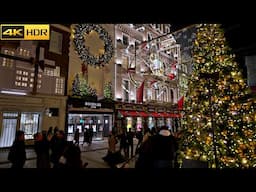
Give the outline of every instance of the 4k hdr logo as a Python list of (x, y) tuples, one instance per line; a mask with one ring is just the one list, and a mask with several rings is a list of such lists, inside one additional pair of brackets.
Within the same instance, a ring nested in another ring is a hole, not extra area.
[(2, 23), (0, 31), (1, 30), (0, 36), (1, 35), (0, 39), (3, 40), (49, 40), (50, 38), (50, 29), (49, 25), (29, 24), (23, 24), (25, 25), (19, 24), (3, 24)]

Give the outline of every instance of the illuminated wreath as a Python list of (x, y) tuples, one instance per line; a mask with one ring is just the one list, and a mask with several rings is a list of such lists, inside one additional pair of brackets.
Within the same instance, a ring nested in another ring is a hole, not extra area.
[[(100, 65), (104, 66), (104, 63), (108, 63), (111, 58), (113, 55), (113, 48), (112, 41), (108, 34), (104, 29), (104, 28), (99, 25), (93, 24), (77, 24), (74, 29), (75, 29), (74, 36), (74, 42), (76, 50), (77, 51), (79, 56), (82, 60), (88, 64), (93, 65)], [(89, 34), (92, 30), (96, 31), (99, 35), (99, 38), (104, 41), (104, 54), (103, 54), (98, 57), (96, 57), (90, 54), (88, 49), (86, 48), (85, 44), (84, 33)]]

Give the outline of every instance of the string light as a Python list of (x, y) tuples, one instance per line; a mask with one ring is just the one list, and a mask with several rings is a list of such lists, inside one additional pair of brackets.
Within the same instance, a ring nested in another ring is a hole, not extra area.
[[(244, 99), (249, 92), (242, 74), (239, 70), (238, 64), (234, 61), (235, 55), (230, 53), (231, 49), (226, 44), (224, 33), (221, 29), (219, 24), (203, 24), (198, 26), (193, 48), (193, 71), (188, 86), (187, 100), (185, 101), (184, 130), (184, 136), (181, 141), (181, 146), (180, 150), (183, 158), (188, 157), (195, 160), (199, 158), (202, 162), (208, 160), (210, 168), (241, 167), (256, 167), (255, 141), (256, 135), (256, 122), (255, 101), (251, 102)], [(216, 80), (210, 78), (203, 78), (198, 74), (205, 74), (209, 76), (216, 72), (220, 74)], [(198, 116), (200, 113), (200, 119)]]

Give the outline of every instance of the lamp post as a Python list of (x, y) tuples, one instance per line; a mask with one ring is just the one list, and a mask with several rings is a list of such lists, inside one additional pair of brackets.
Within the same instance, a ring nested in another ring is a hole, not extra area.
[(219, 78), (219, 72), (216, 72), (211, 74), (207, 73), (200, 73), (198, 77), (206, 79), (209, 84), (208, 83), (209, 92), (208, 96), (209, 96), (210, 116), (211, 120), (211, 128), (213, 140), (214, 160), (217, 169), (219, 166), (217, 156), (216, 140), (215, 131), (215, 123), (213, 115), (214, 110), (212, 109), (215, 107), (211, 105), (213, 105), (212, 100), (213, 93), (212, 90), (213, 87), (211, 85), (215, 83)]

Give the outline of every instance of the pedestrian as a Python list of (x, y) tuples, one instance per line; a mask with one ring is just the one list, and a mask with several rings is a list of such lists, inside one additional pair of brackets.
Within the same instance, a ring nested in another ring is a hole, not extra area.
[(74, 141), (75, 145), (79, 145), (79, 129), (76, 129), (74, 136)]
[(156, 168), (173, 168), (174, 166), (174, 159), (175, 153), (177, 149), (176, 148), (177, 146), (175, 138), (173, 136), (170, 131), (169, 131), (167, 126), (161, 126), (160, 129), (159, 133), (153, 136), (152, 135), (151, 142), (152, 151), (153, 163), (153, 167)]
[(35, 139), (35, 141), (34, 146), (37, 157), (36, 164), (38, 169), (39, 168), (50, 168), (50, 157), (49, 153), (50, 147), (50, 143), (47, 138), (47, 132), (43, 131), (42, 133), (36, 133), (34, 137)]
[(120, 141), (120, 146), (119, 150), (122, 155), (122, 150), (126, 159), (127, 157), (128, 159), (128, 147), (127, 134), (125, 130), (123, 129), (121, 134), (119, 135)]
[(50, 126), (47, 132), (47, 137), (49, 141), (50, 141), (53, 135), (53, 128), (54, 127)]
[(131, 128), (129, 128), (129, 130), (127, 134), (127, 140), (128, 144), (127, 148), (128, 152), (128, 158), (131, 157), (129, 158), (133, 157), (134, 151), (133, 153), (134, 149), (133, 151), (134, 147), (133, 145), (134, 131), (133, 133)]
[(135, 168), (152, 168), (153, 166), (152, 148), (151, 140), (152, 136), (150, 129), (145, 127), (144, 129), (144, 133), (143, 138), (141, 144), (138, 148), (136, 152), (137, 155), (138, 153), (138, 157), (135, 164)]
[(89, 134), (89, 143), (87, 144), (91, 145), (92, 144), (93, 132), (94, 134), (93, 129), (91, 125), (88, 131), (90, 132), (88, 132)]
[(68, 144), (65, 138), (65, 136), (64, 131), (60, 130), (56, 132), (56, 137), (51, 143), (51, 150), (52, 152), (50, 156), (50, 159), (53, 164), (53, 168), (59, 168), (59, 161), (61, 156), (62, 156), (67, 145)]
[(8, 159), (12, 164), (11, 168), (23, 168), (24, 165), (26, 160), (25, 142), (23, 141), (25, 140), (24, 135), (24, 131), (18, 130), (16, 133), (15, 139), (11, 147), (8, 155)]
[(83, 166), (83, 162), (81, 158), (81, 152), (80, 147), (72, 143), (69, 143), (66, 147), (63, 153), (63, 154), (60, 159), (60, 168), (73, 168), (71, 169), (83, 168), (89, 164), (87, 163), (86, 162)]
[(135, 154), (137, 154), (137, 152), (142, 142), (143, 138), (143, 136), (142, 129), (140, 129), (136, 131), (136, 138), (138, 141), (135, 151)]

